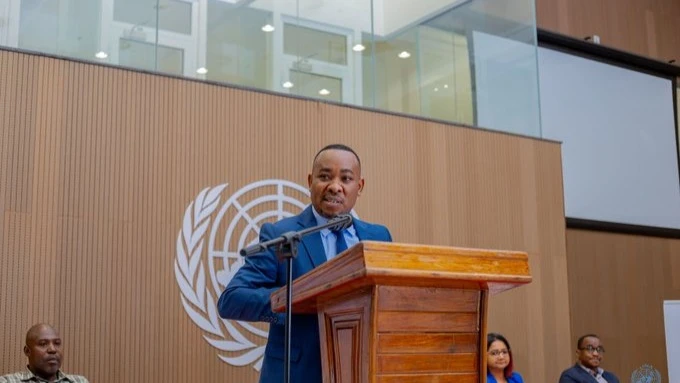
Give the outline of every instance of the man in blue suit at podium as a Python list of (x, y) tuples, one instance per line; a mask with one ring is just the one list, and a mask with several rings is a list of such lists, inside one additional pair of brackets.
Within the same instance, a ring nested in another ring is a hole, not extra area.
[[(270, 302), (270, 294), (286, 284), (286, 262), (280, 262), (271, 250), (248, 257), (243, 267), (237, 271), (218, 301), (218, 311), (223, 318), (247, 321), (261, 321), (271, 323), (260, 378), (261, 383), (280, 383), (284, 381), (284, 335), (285, 313), (273, 313)], [(286, 218), (273, 224), (263, 224), (260, 231), (260, 242), (276, 238), (287, 232), (296, 231), (326, 223), (330, 219), (339, 215), (349, 213), (353, 208), (364, 187), (359, 156), (349, 146), (334, 144), (323, 148), (316, 154), (308, 181), (312, 204), (297, 216)], [(293, 261), (292, 273), (295, 279), (332, 258), (338, 253), (362, 240), (391, 241), (391, 235), (386, 227), (354, 219), (352, 226), (340, 232), (333, 232), (327, 229), (303, 237), (298, 247), (297, 257)], [(291, 382), (313, 383), (322, 381), (319, 332), (316, 315), (293, 315), (291, 334)]]

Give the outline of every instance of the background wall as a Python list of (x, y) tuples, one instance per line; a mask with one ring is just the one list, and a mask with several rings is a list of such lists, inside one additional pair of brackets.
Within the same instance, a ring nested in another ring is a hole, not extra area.
[(628, 381), (633, 371), (644, 364), (654, 365), (661, 373), (663, 381), (668, 381), (664, 326), (663, 300), (680, 300), (680, 240), (571, 229), (567, 229), (567, 248), (569, 291), (569, 303), (572, 313), (571, 333), (573, 350), (578, 336), (594, 332), (600, 336), (606, 351), (603, 362), (604, 368), (612, 371), (623, 381)]
[(537, 27), (554, 31), (577, 38), (582, 38), (596, 34), (601, 37), (601, 44), (666, 62), (672, 59), (676, 59), (676, 66), (680, 61), (680, 4), (677, 0), (536, 0), (537, 18)]
[[(93, 382), (192, 380), (255, 382), (256, 372), (251, 365), (236, 368), (221, 361), (201, 330), (184, 311), (174, 269), (185, 211), (202, 189), (228, 183), (221, 198), (261, 179), (280, 178), (305, 186), (313, 155), (324, 144), (341, 141), (354, 147), (362, 157), (366, 188), (355, 209), (363, 219), (388, 224), (397, 242), (521, 250), (529, 253), (533, 283), (490, 299), (489, 330), (504, 332), (512, 342), (518, 368), (529, 381), (555, 381), (571, 355), (561, 168), (559, 144), (327, 104), (100, 66), (0, 50), (0, 313), (0, 374), (13, 372), (26, 366), (21, 350), (26, 329), (35, 322), (50, 322), (60, 330), (65, 342), (65, 371), (84, 374)], [(252, 335), (247, 339), (260, 347), (265, 340)], [(227, 341), (226, 323), (218, 323)], [(204, 257), (208, 248), (196, 253)]]
[[(616, 373), (624, 381), (628, 380), (632, 371), (645, 363), (655, 365), (667, 382), (667, 376), (662, 304), (664, 299), (677, 299), (679, 293), (678, 274), (680, 267), (680, 251), (677, 240), (570, 229), (567, 233), (567, 243), (572, 339), (572, 351), (577, 337), (586, 332), (595, 332), (601, 335), (607, 349), (604, 365)], [(680, 60), (680, 2), (676, 0), (536, 0), (537, 22), (538, 27), (581, 39), (587, 36), (599, 35), (602, 45), (667, 62), (674, 59), (677, 66)]]

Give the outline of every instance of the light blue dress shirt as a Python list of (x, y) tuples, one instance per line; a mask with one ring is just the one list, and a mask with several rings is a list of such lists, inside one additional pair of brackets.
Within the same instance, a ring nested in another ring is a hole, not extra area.
[[(320, 232), (327, 260), (332, 259), (337, 254), (336, 249), (336, 236), (328, 229), (322, 229)], [(343, 231), (343, 235), (348, 247), (349, 248), (356, 244), (360, 241), (353, 226), (351, 226)], [(312, 211), (319, 226), (328, 222), (328, 219), (322, 216), (312, 207)]]

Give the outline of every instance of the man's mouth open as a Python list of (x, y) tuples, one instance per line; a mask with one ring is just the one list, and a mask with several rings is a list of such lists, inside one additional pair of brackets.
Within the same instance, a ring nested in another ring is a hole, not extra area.
[(343, 202), (341, 199), (330, 197), (325, 197), (323, 201), (328, 204), (333, 205), (337, 205), (339, 206), (343, 204)]

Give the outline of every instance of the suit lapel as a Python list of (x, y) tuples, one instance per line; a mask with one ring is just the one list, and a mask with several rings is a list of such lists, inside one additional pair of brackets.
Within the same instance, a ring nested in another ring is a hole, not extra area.
[[(308, 257), (314, 267), (317, 267), (322, 264), (327, 260), (320, 232), (315, 232), (317, 233), (310, 234), (302, 238), (301, 243), (304, 249), (304, 255), (299, 250), (298, 257), (303, 256)], [(298, 224), (300, 229), (304, 229), (318, 225), (313, 214), (311, 204), (300, 214)]]
[(588, 377), (588, 381), (592, 383), (598, 383), (597, 379), (590, 373), (587, 371), (585, 371), (577, 362), (576, 366), (581, 374)]
[(374, 235), (374, 230), (371, 230), (368, 224), (355, 218), (354, 217), (353, 224), (359, 241), (370, 240), (377, 240)]
[[(301, 242), (305, 252), (299, 251), (298, 257), (303, 256), (307, 256), (315, 268), (327, 261), (325, 251), (321, 237), (321, 233), (317, 232), (303, 237)], [(353, 223), (357, 236), (360, 241), (367, 240), (381, 240), (375, 236), (375, 231), (371, 230), (370, 225), (355, 218)], [(299, 228), (298, 230), (312, 227), (317, 225), (316, 219), (312, 211), (312, 206), (310, 205), (300, 214), (298, 222)]]

